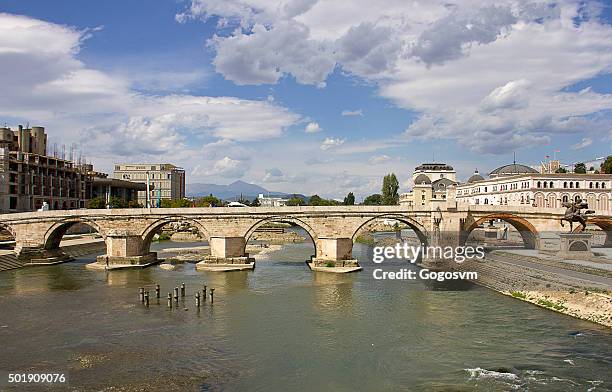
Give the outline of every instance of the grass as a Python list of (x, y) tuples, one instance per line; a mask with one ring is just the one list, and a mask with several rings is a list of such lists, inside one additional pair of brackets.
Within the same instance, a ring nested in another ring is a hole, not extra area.
[(512, 297), (520, 299), (524, 299), (523, 300), (527, 298), (527, 295), (519, 291), (512, 291), (511, 293)]
[(559, 311), (562, 311), (568, 309), (561, 303), (555, 303), (549, 300), (543, 299), (539, 299), (537, 303), (542, 306)]
[(356, 237), (355, 240), (356, 243), (364, 244), (366, 245), (373, 246), (375, 242), (374, 236), (369, 233), (365, 233), (367, 234), (362, 234)]
[(324, 265), (327, 267), (335, 267), (335, 263), (333, 262), (328, 262)]
[(155, 241), (167, 241), (171, 239), (170, 235), (164, 233), (160, 233), (162, 234), (159, 234), (157, 240)]
[(600, 288), (599, 288), (592, 287), (587, 289), (588, 291), (589, 292), (602, 294), (607, 295), (611, 294), (610, 293), (608, 290)]

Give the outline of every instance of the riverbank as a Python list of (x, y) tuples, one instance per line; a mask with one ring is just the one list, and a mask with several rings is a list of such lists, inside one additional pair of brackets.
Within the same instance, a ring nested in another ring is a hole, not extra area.
[(529, 257), (502, 251), (494, 251), (487, 254), (486, 258), (480, 261), (472, 260), (460, 264), (458, 269), (465, 271), (474, 271), (478, 273), (478, 279), (473, 282), (505, 295), (557, 312), (612, 328), (612, 297), (609, 290), (612, 285), (612, 278), (592, 273), (585, 270), (579, 271), (566, 268), (565, 263), (552, 264), (550, 260), (544, 260), (537, 257)]

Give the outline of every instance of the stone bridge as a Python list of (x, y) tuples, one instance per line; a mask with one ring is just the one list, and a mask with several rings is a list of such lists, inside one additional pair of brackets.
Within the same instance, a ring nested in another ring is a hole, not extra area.
[[(20, 259), (52, 260), (61, 258), (60, 241), (68, 229), (76, 223), (83, 223), (92, 227), (104, 238), (106, 245), (106, 255), (98, 257), (98, 261), (115, 265), (143, 266), (156, 262), (157, 254), (149, 250), (154, 236), (165, 225), (172, 222), (190, 222), (209, 240), (211, 250), (210, 263), (238, 263), (247, 259), (246, 244), (256, 229), (265, 224), (275, 222), (286, 222), (302, 227), (311, 237), (315, 247), (315, 262), (342, 266), (352, 259), (352, 244), (360, 229), (377, 219), (393, 219), (403, 222), (412, 228), (423, 243), (430, 245), (459, 245), (465, 243), (471, 231), (483, 223), (495, 219), (502, 219), (516, 228), (520, 233), (527, 247), (539, 248), (542, 233), (565, 231), (558, 222), (565, 209), (526, 207), (513, 207), (513, 211), (500, 211), (500, 206), (483, 206), (447, 207), (435, 210), (411, 209), (400, 206), (344, 206), (314, 207), (310, 206), (267, 208), (260, 207), (210, 208), (75, 210), (35, 212), (0, 215), (0, 228), (8, 230), (15, 239), (15, 252)], [(590, 220), (609, 233), (612, 229), (612, 217), (608, 215), (597, 215)], [(610, 245), (611, 239), (609, 235), (605, 244)]]

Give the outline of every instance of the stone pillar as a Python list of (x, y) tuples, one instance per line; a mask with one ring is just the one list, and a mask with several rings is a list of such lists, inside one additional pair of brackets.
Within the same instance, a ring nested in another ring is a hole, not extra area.
[(126, 267), (130, 266), (139, 267), (146, 266), (157, 262), (157, 252), (151, 252), (144, 253), (142, 250), (142, 236), (131, 233), (122, 231), (113, 231), (106, 236), (107, 254), (103, 255), (97, 257), (97, 263), (106, 265), (107, 261), (109, 266), (114, 267)]
[(317, 267), (359, 267), (358, 261), (352, 258), (352, 250), (353, 242), (351, 238), (317, 238), (317, 252), (316, 257), (312, 260), (312, 264)]
[(254, 258), (249, 257), (249, 254), (245, 252), (246, 244), (246, 238), (234, 236), (236, 237), (210, 236), (209, 241), (211, 255), (204, 258), (204, 260), (196, 265), (196, 269), (223, 271), (250, 269), (254, 268)]

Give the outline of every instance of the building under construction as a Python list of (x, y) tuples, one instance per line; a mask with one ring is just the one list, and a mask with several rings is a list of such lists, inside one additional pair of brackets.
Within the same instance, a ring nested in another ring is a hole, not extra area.
[(145, 185), (107, 179), (105, 174), (93, 172), (93, 167), (82, 162), (74, 162), (74, 152), (71, 148), (69, 159), (65, 159), (65, 151), (59, 156), (56, 148), (52, 156), (47, 154), (47, 136), (43, 127), (24, 128), (20, 125), (16, 131), (6, 127), (0, 128), (0, 213), (33, 211), (41, 208), (46, 201), (50, 210), (85, 208), (88, 200), (94, 197), (103, 197), (108, 201), (110, 197), (120, 197), (126, 201), (134, 200), (138, 191), (146, 189)]

